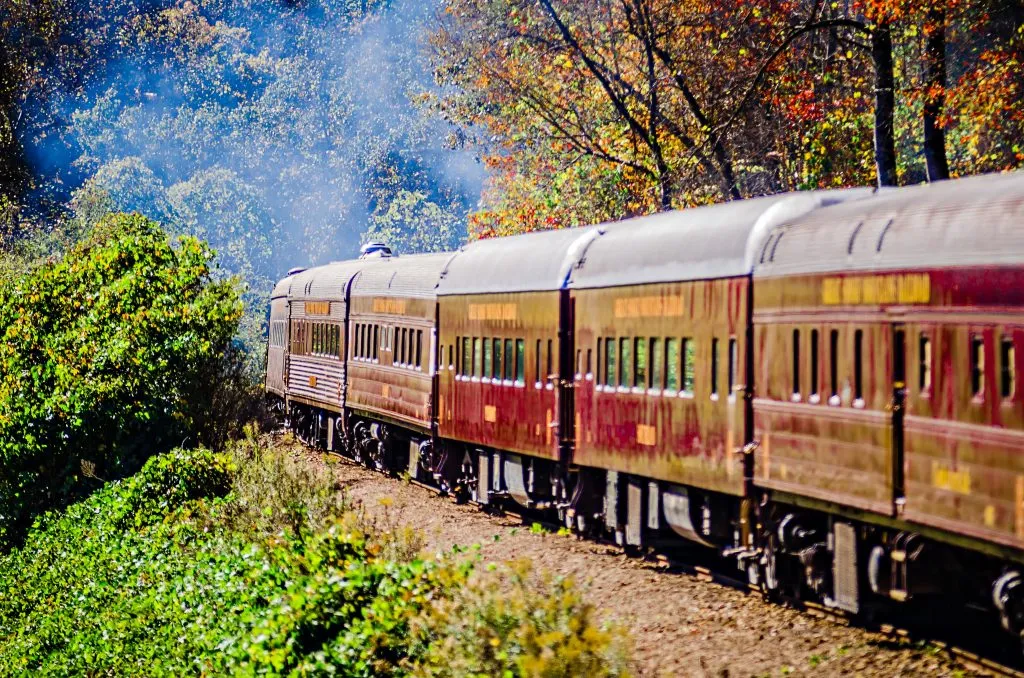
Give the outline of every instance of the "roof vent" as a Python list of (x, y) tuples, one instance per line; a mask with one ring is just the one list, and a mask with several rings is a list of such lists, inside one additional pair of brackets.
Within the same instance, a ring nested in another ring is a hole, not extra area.
[(295, 275), (302, 272), (306, 270), (306, 268), (304, 267), (295, 267), (288, 270), (287, 275), (290, 276)]
[(360, 259), (379, 257), (383, 258), (393, 256), (392, 249), (382, 242), (371, 242), (362, 246), (361, 250)]

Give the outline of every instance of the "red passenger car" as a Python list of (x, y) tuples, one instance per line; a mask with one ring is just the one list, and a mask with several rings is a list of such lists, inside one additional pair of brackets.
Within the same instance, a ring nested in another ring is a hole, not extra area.
[(348, 430), (357, 451), (381, 467), (408, 468), (413, 478), (418, 475), (420, 465), (432, 470), (432, 439), (434, 432), (433, 390), (436, 364), (436, 288), (440, 273), (453, 255), (445, 253), (381, 258), (361, 271), (352, 284), (349, 306), (349, 342), (346, 399)]
[[(754, 246), (774, 226), (817, 207), (868, 193), (856, 191), (786, 195), (668, 213), (607, 225), (589, 247), (571, 279), (576, 344), (576, 431), (573, 463), (582, 469), (580, 480), (606, 499), (600, 507), (572, 506), (578, 523), (599, 508), (607, 524), (630, 544), (640, 544), (644, 530), (665, 524), (688, 538), (706, 543), (746, 542), (747, 524), (739, 502), (748, 489), (743, 449), (752, 436), (748, 417), (750, 286)], [(588, 473), (588, 469), (602, 469), (607, 475)]]
[(593, 229), (572, 229), (473, 242), (458, 252), (443, 273), (438, 290), (441, 361), (445, 369), (439, 370), (438, 399), (439, 435), (460, 464), (465, 486), (474, 488), (478, 499), (486, 504), (492, 495), (509, 495), (526, 506), (544, 506), (565, 493), (564, 462), (573, 433), (565, 428), (559, 408), (571, 403), (560, 375), (570, 369), (572, 341), (566, 334), (569, 306), (566, 285), (570, 270), (597, 232)]
[[(765, 242), (755, 274), (755, 324), (758, 397), (754, 402), (758, 449), (755, 482), (780, 507), (767, 524), (789, 523), (773, 543), (782, 553), (817, 547), (827, 551), (830, 531), (835, 555), (830, 577), (836, 579), (836, 603), (855, 610), (864, 594), (857, 575), (867, 569), (870, 590), (898, 599), (955, 586), (964, 569), (995, 581), (1004, 567), (997, 561), (973, 560), (972, 552), (1021, 560), (1024, 547), (1024, 395), (1018, 385), (1024, 329), (1024, 188), (1020, 175), (968, 179), (889, 192), (869, 201), (832, 207), (779, 227)], [(821, 515), (840, 516), (843, 520), (819, 521)]]

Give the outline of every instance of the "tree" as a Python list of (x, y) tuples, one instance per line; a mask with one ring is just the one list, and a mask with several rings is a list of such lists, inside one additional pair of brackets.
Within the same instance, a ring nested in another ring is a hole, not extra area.
[(60, 259), (47, 261), (15, 279), (0, 282), (0, 448), (0, 548), (18, 535), (36, 512), (69, 501), (91, 488), (89, 474), (111, 479), (133, 472), (146, 457), (200, 433), (198, 425), (217, 384), (208, 379), (235, 332), (242, 309), (232, 281), (213, 282), (212, 253), (204, 243), (187, 237), (174, 244), (156, 224), (140, 216), (112, 216), (98, 224), (89, 236)]

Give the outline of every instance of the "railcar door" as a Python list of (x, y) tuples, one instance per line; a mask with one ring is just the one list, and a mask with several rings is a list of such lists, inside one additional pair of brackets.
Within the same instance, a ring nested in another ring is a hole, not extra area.
[(893, 324), (892, 359), (892, 387), (893, 393), (891, 405), (892, 415), (892, 467), (893, 490), (896, 514), (900, 514), (905, 503), (904, 469), (904, 425), (906, 406), (906, 365), (907, 361), (906, 330), (903, 324)]
[(559, 459), (564, 464), (571, 463), (571, 448), (575, 439), (575, 411), (574, 398), (575, 378), (574, 374), (578, 367), (575, 355), (575, 299), (567, 289), (561, 292), (559, 328), (558, 338), (560, 351), (556, 389), (557, 398), (558, 430)]

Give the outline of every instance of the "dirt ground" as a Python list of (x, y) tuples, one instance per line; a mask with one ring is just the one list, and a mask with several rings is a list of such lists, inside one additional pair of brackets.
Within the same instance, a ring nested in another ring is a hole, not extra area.
[(484, 560), (494, 562), (528, 557), (540, 568), (575, 578), (604, 619), (617, 623), (631, 632), (640, 675), (716, 677), (808, 675), (823, 676), (974, 676), (934, 648), (895, 644), (880, 636), (763, 601), (760, 596), (702, 580), (694, 575), (663, 572), (656, 565), (624, 556), (611, 547), (551, 533), (538, 534), (516, 517), (492, 517), (471, 506), (459, 505), (424, 488), (377, 474), (347, 462), (331, 462), (340, 483), (351, 499), (360, 502), (367, 511), (422, 531), (431, 550), (448, 550), (454, 545), (481, 545)]

